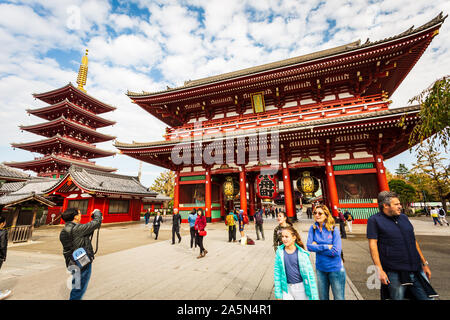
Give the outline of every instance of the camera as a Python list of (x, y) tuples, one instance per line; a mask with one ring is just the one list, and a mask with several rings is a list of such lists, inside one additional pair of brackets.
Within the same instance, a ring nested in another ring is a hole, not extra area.
[(91, 214), (91, 219), (95, 217), (94, 216), (96, 212), (100, 213), (101, 217), (102, 215), (102, 214), (100, 210), (98, 209), (97, 209), (93, 210), (93, 212)]

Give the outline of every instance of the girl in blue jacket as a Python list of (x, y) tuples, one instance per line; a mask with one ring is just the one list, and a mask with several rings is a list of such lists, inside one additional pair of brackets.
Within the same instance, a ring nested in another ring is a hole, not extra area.
[(300, 236), (295, 228), (290, 225), (282, 229), (282, 242), (284, 243), (277, 248), (274, 269), (275, 298), (286, 300), (318, 300), (318, 293), (314, 271), (309, 257), (309, 253), (304, 250), (304, 246), (301, 240)]

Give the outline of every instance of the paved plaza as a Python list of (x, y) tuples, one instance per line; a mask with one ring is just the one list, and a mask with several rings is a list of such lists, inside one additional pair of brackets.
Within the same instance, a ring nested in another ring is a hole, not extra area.
[[(142, 223), (129, 223), (104, 225), (100, 231), (99, 250), (93, 265), (93, 273), (84, 300), (134, 299), (139, 300), (150, 299), (173, 300), (181, 299), (194, 300), (263, 300), (274, 299), (273, 288), (273, 274), (274, 252), (272, 248), (273, 230), (277, 223), (275, 219), (265, 219), (264, 228), (266, 239), (258, 241), (253, 246), (242, 246), (237, 243), (228, 243), (227, 231), (223, 223), (208, 224), (207, 229), (208, 233), (204, 242), (208, 253), (205, 258), (196, 259), (200, 250), (190, 250), (188, 225), (184, 224), (181, 229), (182, 242), (171, 246), (171, 218), (162, 225), (158, 240), (154, 240), (149, 231)], [(8, 257), (0, 272), (0, 288), (9, 288), (13, 290), (10, 300), (36, 299), (53, 300), (68, 299), (69, 293), (66, 283), (70, 278), (65, 268), (59, 236), (61, 226), (49, 226), (36, 229), (32, 241), (26, 244), (10, 244), (8, 251)], [(354, 225), (353, 234), (343, 241), (347, 277), (346, 300), (378, 299), (378, 290), (367, 291), (365, 268), (371, 263), (365, 236), (365, 225)], [(426, 219), (412, 220), (418, 235), (438, 237), (448, 244), (450, 233), (449, 227), (435, 227)], [(304, 243), (311, 220), (301, 219), (295, 225), (300, 232)], [(256, 239), (254, 225), (250, 224), (247, 228), (247, 233), (252, 239)], [(433, 270), (433, 258), (429, 256), (429, 260)], [(438, 275), (449, 278), (447, 274)], [(314, 262), (314, 253), (310, 255)], [(426, 257), (428, 250), (423, 250)]]

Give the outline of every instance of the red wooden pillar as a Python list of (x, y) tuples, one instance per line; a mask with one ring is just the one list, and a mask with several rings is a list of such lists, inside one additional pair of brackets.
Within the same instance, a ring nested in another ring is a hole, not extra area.
[(249, 215), (253, 217), (255, 213), (255, 194), (254, 181), (249, 180)]
[(338, 210), (339, 202), (336, 183), (335, 178), (334, 171), (330, 155), (326, 155), (325, 158), (326, 165), (327, 187), (327, 193), (331, 204), (331, 208), (330, 209), (333, 216), (338, 216)]
[(245, 167), (241, 167), (241, 169), (239, 173), (240, 179), (240, 199), (241, 209), (245, 211), (243, 212), (248, 215), (247, 206), (246, 186), (246, 176)]
[[(173, 206), (174, 210), (175, 208), (179, 209), (179, 194), (180, 188), (179, 181), (180, 183), (179, 171), (176, 171), (175, 174), (174, 191), (174, 201)], [(154, 205), (152, 205), (152, 210), (154, 209)]]
[(293, 204), (292, 188), (289, 170), (287, 163), (283, 163), (282, 169), (283, 179), (283, 184), (285, 197), (286, 215), (289, 217), (294, 217), (295, 214)]
[(262, 202), (261, 197), (260, 199), (257, 195), (256, 198), (256, 205), (257, 209), (261, 209), (262, 207)]
[(211, 177), (210, 170), (208, 169), (206, 170), (205, 181), (205, 215), (207, 222), (211, 222), (211, 196), (212, 192)]
[(386, 176), (386, 170), (384, 166), (383, 157), (382, 155), (378, 154), (374, 154), (377, 173), (377, 177), (379, 189), (379, 192), (385, 191), (389, 191), (389, 187), (388, 182)]
[(225, 204), (223, 190), (223, 185), (220, 185), (219, 190), (219, 198), (220, 206), (221, 218), (224, 219), (224, 217), (228, 214), (225, 211)]
[(151, 205), (151, 212), (154, 212), (155, 211), (154, 204), (153, 202)]

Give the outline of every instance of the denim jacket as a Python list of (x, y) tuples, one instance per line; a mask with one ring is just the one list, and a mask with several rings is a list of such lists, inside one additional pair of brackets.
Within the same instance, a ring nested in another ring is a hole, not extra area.
[[(298, 250), (298, 258), (300, 273), (303, 279), (303, 283), (305, 288), (305, 293), (309, 300), (319, 300), (318, 292), (315, 274), (309, 257), (309, 253), (296, 244), (295, 244)], [(283, 244), (277, 248), (275, 261), (274, 270), (275, 298), (282, 299), (282, 292), (288, 292), (288, 286), (286, 273), (285, 269), (284, 258), (284, 251), (285, 245)]]

